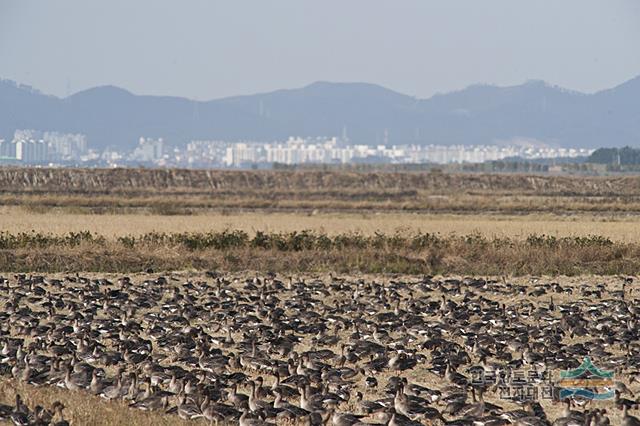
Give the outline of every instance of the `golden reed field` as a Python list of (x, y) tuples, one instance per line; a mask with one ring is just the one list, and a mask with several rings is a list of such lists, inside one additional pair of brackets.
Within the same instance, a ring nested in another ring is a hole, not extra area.
[(251, 211), (243, 212), (205, 212), (189, 215), (161, 215), (147, 212), (119, 214), (110, 213), (100, 214), (76, 213), (55, 209), (39, 213), (20, 207), (2, 207), (0, 211), (0, 231), (15, 232), (26, 232), (33, 231), (56, 234), (89, 230), (108, 237), (127, 235), (138, 235), (151, 232), (196, 232), (223, 231), (227, 229), (238, 229), (250, 233), (258, 231), (273, 232), (290, 232), (302, 230), (310, 230), (331, 235), (350, 232), (371, 235), (377, 232), (392, 234), (396, 232), (415, 232), (464, 235), (477, 233), (489, 237), (510, 237), (522, 239), (532, 234), (544, 234), (559, 237), (566, 237), (596, 234), (621, 242), (635, 242), (640, 240), (640, 217), (629, 215), (598, 216), (591, 214), (583, 214), (555, 216), (550, 214), (519, 215), (404, 213), (400, 212), (364, 213), (334, 212), (323, 213), (316, 211), (312, 213), (279, 212), (269, 213)]

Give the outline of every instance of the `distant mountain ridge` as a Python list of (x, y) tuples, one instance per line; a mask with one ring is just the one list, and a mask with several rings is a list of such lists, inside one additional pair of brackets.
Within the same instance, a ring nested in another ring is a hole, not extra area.
[(87, 134), (91, 147), (100, 149), (110, 146), (121, 149), (131, 149), (140, 137), (163, 137), (171, 143), (184, 143), (194, 139), (242, 140), (281, 140), (291, 136), (338, 136), (346, 133), (352, 143), (376, 145), (387, 141), (391, 144), (490, 144), (529, 140), (554, 146), (589, 148), (640, 145), (640, 76), (615, 87), (592, 94), (570, 91), (538, 81), (507, 87), (475, 85), (459, 91), (436, 95), (428, 99), (417, 99), (373, 84), (317, 82), (302, 88), (281, 90), (263, 94), (231, 97), (204, 102), (175, 97), (137, 95), (115, 86), (96, 87), (62, 98), (43, 94), (28, 86), (22, 86), (7, 80), (0, 81), (0, 137), (11, 138), (15, 129), (51, 130)]

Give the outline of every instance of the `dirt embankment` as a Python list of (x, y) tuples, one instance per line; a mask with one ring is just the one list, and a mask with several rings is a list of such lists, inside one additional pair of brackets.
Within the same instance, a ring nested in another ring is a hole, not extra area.
[(371, 172), (309, 171), (228, 171), (165, 169), (66, 169), (44, 168), (0, 168), (0, 191), (46, 191), (75, 193), (80, 192), (103, 192), (141, 190), (158, 191), (204, 191), (256, 189), (302, 190), (350, 189), (368, 191), (391, 190), (428, 190), (434, 192), (452, 191), (457, 192), (500, 192), (548, 195), (629, 195), (640, 194), (640, 177), (582, 177), (503, 174), (462, 174), (405, 172), (401, 173)]

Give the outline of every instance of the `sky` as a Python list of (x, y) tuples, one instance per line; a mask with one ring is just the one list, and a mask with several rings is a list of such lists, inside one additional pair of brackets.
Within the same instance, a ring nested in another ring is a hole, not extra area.
[(0, 77), (27, 84), (49, 94), (64, 96), (95, 86), (115, 85), (139, 94), (170, 95), (202, 100), (304, 86), (316, 81), (375, 83), (419, 98), (461, 89), (472, 84), (516, 85), (533, 79), (588, 93), (610, 88), (640, 74), (640, 0), (333, 0), (173, 0), (55, 0), (0, 0)]

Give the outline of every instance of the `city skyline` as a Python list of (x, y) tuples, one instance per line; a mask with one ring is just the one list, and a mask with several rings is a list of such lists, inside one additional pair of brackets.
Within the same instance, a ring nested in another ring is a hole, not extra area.
[(277, 164), (288, 165), (343, 165), (356, 163), (379, 164), (476, 164), (509, 159), (516, 162), (522, 161), (585, 158), (593, 153), (594, 149), (546, 147), (524, 142), (514, 145), (428, 145), (424, 146), (407, 144), (399, 145), (382, 144), (374, 145), (352, 144), (346, 139), (335, 137), (316, 137), (312, 138), (290, 137), (286, 140), (264, 142), (254, 141), (192, 140), (184, 146), (167, 143), (163, 138), (140, 137), (136, 146), (129, 150), (123, 151), (108, 148), (103, 150), (91, 148), (86, 135), (24, 129), (18, 129), (11, 140), (0, 139), (0, 164), (18, 165), (76, 166), (81, 165), (113, 167), (143, 165), (155, 167), (222, 168), (272, 167)]

